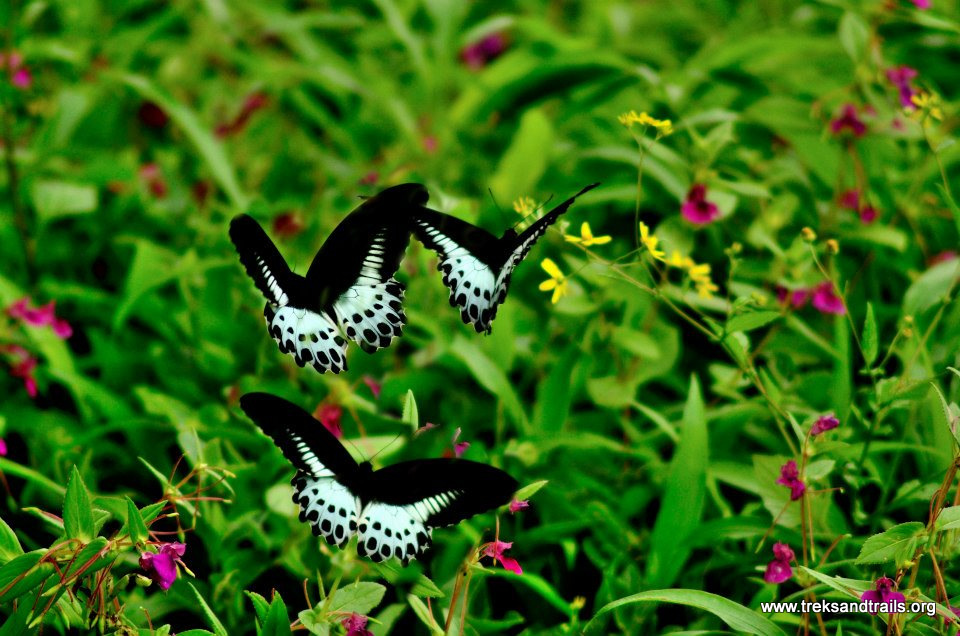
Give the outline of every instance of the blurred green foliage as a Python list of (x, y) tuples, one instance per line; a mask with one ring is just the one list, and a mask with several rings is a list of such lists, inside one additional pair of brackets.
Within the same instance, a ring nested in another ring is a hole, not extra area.
[[(948, 561), (957, 553), (955, 477), (960, 369), (960, 310), (956, 302), (960, 211), (950, 195), (958, 174), (956, 70), (960, 17), (956, 4), (937, 0), (926, 11), (905, 0), (628, 3), (618, 1), (466, 3), (451, 0), (281, 3), (84, 0), (15, 1), (0, 4), (5, 57), (0, 73), (4, 164), (0, 172), (0, 304), (56, 302), (56, 315), (74, 328), (68, 340), (9, 315), (0, 320), (1, 434), (8, 452), (0, 461), (6, 494), (0, 514), (0, 634), (105, 632), (153, 634), (286, 634), (294, 620), (314, 634), (341, 633), (348, 612), (370, 615), (372, 633), (657, 633), (682, 629), (774, 634), (804, 629), (873, 634), (888, 616), (760, 614), (764, 600), (854, 599), (886, 573), (910, 599), (936, 599), (941, 617), (900, 616), (897, 628), (939, 634), (960, 584)], [(401, 270), (409, 322), (402, 340), (372, 356), (351, 350), (349, 374), (323, 377), (279, 354), (262, 325), (262, 302), (236, 260), (225, 229), (232, 215), (247, 211), (265, 224), (292, 266), (302, 273), (323, 239), (361, 197), (405, 180), (425, 183), (434, 206), (497, 232), (520, 221), (511, 201), (568, 196), (589, 182), (603, 182), (564, 215), (572, 235), (583, 221), (613, 242), (583, 251), (551, 231), (517, 271), (489, 338), (476, 335), (450, 308), (431, 253), (414, 242)], [(373, 564), (317, 542), (290, 502), (292, 468), (236, 408), (238, 396), (253, 389), (280, 394), (306, 407), (341, 405), (345, 434), (363, 455), (387, 462), (448, 452), (458, 427), (469, 458), (502, 466), (529, 488), (529, 510), (487, 515), (436, 533), (431, 555), (407, 569)], [(663, 250), (707, 265), (719, 292), (704, 297), (636, 242), (637, 219), (653, 230)], [(184, 541), (181, 576), (166, 593), (138, 576), (146, 543)], [(683, 220), (680, 207), (693, 184), (705, 184), (721, 218), (702, 227)], [(793, 579), (776, 586), (762, 580), (774, 540), (794, 546)], [(918, 70), (911, 89), (941, 102), (906, 108), (886, 72), (903, 64)], [(792, 294), (833, 283), (843, 315), (793, 305)], [(496, 532), (524, 568), (519, 577), (475, 556)], [(555, 305), (538, 288), (547, 256), (567, 275), (568, 294)], [(776, 478), (789, 458), (801, 465), (807, 493), (795, 503)], [(631, 109), (673, 121), (671, 136), (617, 123)], [(878, 213), (868, 224), (843, 204), (843, 192), (855, 189)], [(854, 105), (867, 133), (830, 130), (846, 103)], [(832, 411), (841, 427), (811, 440), (810, 425)], [(496, 54), (474, 58), (473, 46), (491, 36)], [(412, 435), (426, 421), (440, 427)], [(383, 386), (378, 398), (363, 379)]]

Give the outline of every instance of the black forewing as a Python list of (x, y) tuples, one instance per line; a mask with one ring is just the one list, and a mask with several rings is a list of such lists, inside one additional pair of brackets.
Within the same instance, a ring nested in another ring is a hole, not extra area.
[(320, 295), (319, 306), (327, 308), (347, 290), (356, 283), (365, 264), (369, 263), (369, 255), (375, 240), (380, 241), (382, 253), (376, 266), (377, 282), (385, 282), (397, 272), (405, 250), (409, 242), (409, 216), (413, 209), (425, 203), (428, 198), (427, 190), (421, 184), (403, 184), (389, 188), (366, 200), (334, 229), (316, 255), (306, 275), (310, 289)]
[(522, 248), (517, 255), (521, 261), (535, 243), (537, 239), (545, 233), (549, 226), (553, 225), (563, 213), (565, 213), (578, 197), (600, 185), (599, 183), (593, 183), (583, 188), (577, 193), (564, 201), (552, 209), (542, 217), (530, 225), (527, 229), (510, 241), (505, 240), (510, 236), (509, 232), (500, 239), (504, 242), (501, 247), (500, 261), (498, 267), (508, 260), (518, 248)]
[(444, 239), (449, 239), (453, 246), (462, 248), (492, 269), (496, 269), (499, 252), (499, 239), (488, 231), (456, 217), (421, 206), (413, 211), (411, 228), (415, 236), (428, 248), (438, 253), (441, 261), (446, 260), (452, 250), (449, 245), (445, 245)]
[(369, 492), (365, 493), (370, 499), (397, 506), (413, 505), (446, 494), (446, 503), (438, 503), (439, 511), (432, 513), (425, 521), (430, 526), (443, 526), (457, 523), (462, 520), (508, 503), (518, 486), (517, 481), (506, 472), (488, 465), (461, 459), (438, 458), (403, 462), (374, 471), (369, 483)]
[(229, 234), (239, 255), (242, 264), (257, 287), (271, 303), (285, 305), (289, 297), (298, 295), (301, 291), (303, 280), (301, 276), (293, 274), (274, 244), (256, 220), (244, 213), (235, 217), (230, 223)]
[(348, 480), (359, 467), (345, 448), (325, 427), (302, 408), (280, 397), (265, 393), (248, 393), (240, 398), (240, 406), (250, 419), (268, 435), (280, 449), (285, 457), (300, 471), (315, 477), (331, 474)]

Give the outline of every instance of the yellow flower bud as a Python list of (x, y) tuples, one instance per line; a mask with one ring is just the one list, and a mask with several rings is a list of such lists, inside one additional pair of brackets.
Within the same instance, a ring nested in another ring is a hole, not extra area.
[(801, 235), (803, 239), (808, 242), (812, 242), (816, 241), (817, 237), (816, 233), (809, 227), (804, 227), (801, 231)]

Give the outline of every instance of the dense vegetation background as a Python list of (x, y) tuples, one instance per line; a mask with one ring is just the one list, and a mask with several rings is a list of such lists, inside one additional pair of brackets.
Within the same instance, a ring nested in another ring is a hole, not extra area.
[[(948, 0), (557, 2), (464, 3), (456, 1), (288, 2), (14, 1), (1, 4), (0, 303), (0, 455), (5, 494), (0, 512), (0, 633), (266, 634), (310, 633), (655, 633), (688, 629), (762, 633), (955, 633), (951, 604), (959, 594), (957, 480), (960, 308), (956, 301), (960, 213), (950, 193), (960, 169), (956, 144), (960, 11)], [(263, 326), (261, 299), (239, 265), (225, 231), (232, 215), (246, 211), (260, 220), (301, 273), (328, 232), (366, 195), (407, 180), (426, 184), (433, 206), (499, 232), (553, 196), (553, 203), (598, 180), (519, 268), (490, 337), (477, 336), (448, 305), (432, 253), (413, 243), (401, 268), (409, 323), (399, 343), (370, 357), (352, 346), (348, 374), (322, 376), (279, 354)], [(292, 469), (237, 408), (238, 396), (253, 389), (284, 395), (335, 427), (377, 463), (455, 452), (501, 466), (524, 483), (529, 508), (488, 514), (436, 533), (433, 552), (411, 568), (379, 567), (316, 540), (290, 501)], [(907, 600), (937, 600), (938, 616), (759, 612), (763, 600), (890, 598), (894, 586)], [(483, 554), (497, 536), (523, 569), (519, 576)], [(611, 242), (582, 240), (581, 223)]]

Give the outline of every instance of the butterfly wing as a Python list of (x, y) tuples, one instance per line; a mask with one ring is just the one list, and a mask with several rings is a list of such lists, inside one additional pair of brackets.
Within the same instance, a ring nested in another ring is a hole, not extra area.
[(320, 303), (335, 316), (340, 329), (366, 351), (371, 352), (388, 345), (402, 333), (405, 317), (402, 307), (404, 287), (394, 278), (409, 241), (408, 217), (412, 208), (426, 202), (428, 196), (425, 188), (418, 184), (404, 184), (387, 189), (368, 199), (337, 226), (316, 255), (306, 275), (308, 288), (321, 290)]
[(249, 393), (241, 397), (240, 406), (250, 419), (271, 438), (297, 470), (292, 482), (295, 488), (293, 501), (301, 506), (300, 520), (310, 522), (315, 535), (323, 536), (328, 543), (342, 547), (347, 543), (357, 528), (357, 516), (360, 510), (360, 500), (345, 483), (358, 469), (358, 465), (338, 440), (306, 411), (285, 399), (265, 393)]
[(559, 204), (542, 217), (528, 227), (524, 232), (512, 239), (504, 236), (505, 259), (499, 272), (492, 295), (497, 301), (492, 307), (490, 321), (495, 316), (498, 305), (504, 301), (508, 290), (511, 275), (515, 268), (522, 261), (533, 246), (546, 231), (552, 225), (564, 214), (579, 196), (597, 187), (600, 183), (594, 183), (583, 188), (576, 194)]
[(339, 335), (336, 325), (326, 313), (318, 310), (308, 293), (307, 282), (302, 276), (292, 273), (282, 256), (257, 221), (247, 215), (239, 215), (231, 221), (229, 233), (247, 273), (267, 299), (264, 310), (269, 331), (282, 353), (293, 353), (298, 365), (303, 366), (309, 362), (320, 372), (331, 370), (336, 373), (346, 368), (345, 350), (347, 342)]
[(498, 238), (480, 228), (452, 216), (429, 209), (423, 208), (415, 211), (412, 217), (412, 231), (425, 246), (437, 252), (439, 260), (437, 269), (443, 274), (443, 282), (450, 292), (449, 301), (451, 306), (459, 307), (462, 321), (466, 324), (473, 324), (477, 332), (489, 331), (490, 305), (497, 280)]
[(422, 554), (430, 545), (433, 528), (455, 524), (465, 519), (507, 503), (519, 485), (509, 474), (491, 466), (461, 459), (426, 459), (399, 463), (373, 472), (366, 504), (359, 515), (358, 536), (358, 552), (377, 562), (394, 556), (405, 563)]
[(438, 268), (444, 275), (443, 281), (450, 291), (450, 304), (459, 308), (464, 323), (473, 325), (476, 331), (490, 333), (498, 308), (505, 300), (512, 272), (547, 229), (567, 210), (577, 197), (598, 185), (593, 183), (554, 208), (517, 237), (511, 230), (499, 239), (481, 229), (454, 217), (424, 208), (415, 210), (412, 219), (412, 231), (427, 247), (436, 251), (440, 258)]

